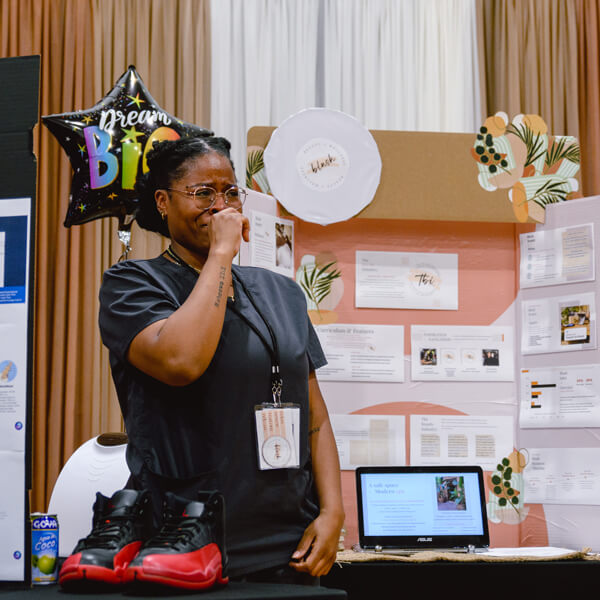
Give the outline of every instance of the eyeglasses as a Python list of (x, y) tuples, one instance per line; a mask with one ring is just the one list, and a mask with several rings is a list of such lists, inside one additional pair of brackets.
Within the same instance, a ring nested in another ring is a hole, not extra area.
[(218, 192), (213, 188), (209, 186), (202, 186), (189, 191), (170, 188), (164, 188), (164, 189), (181, 193), (193, 197), (200, 207), (207, 211), (213, 207), (219, 195), (223, 195), (226, 206), (239, 210), (242, 207), (247, 195), (246, 190), (237, 186), (229, 188), (224, 192)]

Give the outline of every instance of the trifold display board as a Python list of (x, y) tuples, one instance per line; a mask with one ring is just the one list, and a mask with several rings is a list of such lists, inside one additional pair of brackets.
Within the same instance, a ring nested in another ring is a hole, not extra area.
[(33, 153), (32, 131), (38, 120), (38, 100), (40, 57), (32, 56), (0, 60), (0, 180), (2, 184), (0, 191), (0, 583), (21, 582), (26, 586), (31, 578), (31, 537), (28, 533), (28, 491), (31, 487), (31, 425), (34, 262), (34, 235), (37, 162)]
[(525, 497), (531, 502), (542, 504), (550, 543), (555, 546), (592, 547), (598, 552), (600, 536), (600, 353), (597, 342), (597, 314), (600, 289), (598, 270), (600, 255), (600, 196), (549, 206), (546, 212), (546, 222), (521, 240), (521, 288), (518, 298), (517, 330), (520, 444), (525, 478)]
[[(287, 212), (273, 199), (260, 158), (274, 128), (256, 127), (248, 132), (248, 186), (253, 188), (245, 207), (252, 226), (250, 243), (241, 248), (241, 263), (267, 267), (294, 278), (306, 294), (309, 313), (330, 364), (316, 371), (330, 414), (342, 467), (346, 549), (358, 541), (354, 468), (369, 465), (480, 465), (484, 471), (491, 546), (556, 546), (600, 548), (600, 483), (587, 454), (578, 452), (569, 456), (586, 460), (584, 472), (575, 476), (587, 493), (576, 497), (557, 491), (551, 502), (552, 485), (542, 499), (537, 469), (551, 461), (540, 448), (578, 448), (580, 438), (591, 452), (600, 448), (596, 429), (581, 438), (577, 429), (561, 430), (555, 439), (555, 429), (523, 429), (520, 423), (522, 355), (519, 288), (521, 236), (535, 233), (535, 224), (517, 224), (507, 195), (500, 191), (489, 193), (477, 187), (477, 169), (469, 153), (474, 135), (372, 131), (382, 159), (381, 182), (372, 203), (354, 218), (325, 226), (307, 222)], [(565, 238), (562, 269), (571, 273), (584, 270), (577, 245), (585, 245), (575, 231)], [(555, 209), (568, 215), (584, 202), (591, 222), (600, 216), (600, 200), (573, 200), (548, 207), (548, 219)], [(588, 325), (582, 306), (593, 304), (587, 296), (562, 308), (574, 324), (580, 318), (595, 341), (595, 315)], [(561, 354), (577, 363), (593, 353), (572, 347)], [(563, 526), (568, 517), (581, 524), (575, 532)], [(279, 254), (283, 237), (292, 257)], [(582, 330), (566, 333), (577, 342)], [(562, 521), (547, 517), (560, 511)], [(596, 281), (584, 284), (596, 291)], [(583, 404), (598, 401), (585, 396)], [(533, 488), (526, 478), (533, 472)]]

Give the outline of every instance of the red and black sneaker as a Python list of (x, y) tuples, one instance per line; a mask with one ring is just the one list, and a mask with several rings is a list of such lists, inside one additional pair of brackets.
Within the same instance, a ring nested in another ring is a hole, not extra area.
[(164, 523), (157, 535), (145, 543), (138, 554), (125, 571), (124, 582), (141, 582), (194, 590), (205, 589), (218, 584), (223, 585), (228, 582), (224, 519), (225, 513), (223, 495), (218, 492), (199, 492), (199, 501), (189, 501), (168, 492), (165, 497)]
[(150, 497), (149, 492), (124, 489), (115, 492), (110, 499), (98, 492), (93, 508), (93, 528), (89, 535), (78, 542), (72, 554), (65, 560), (59, 574), (59, 583), (64, 587), (85, 585), (89, 582), (113, 585), (120, 584), (125, 569), (138, 552), (144, 539), (148, 539), (152, 532), (152, 512), (149, 505)]

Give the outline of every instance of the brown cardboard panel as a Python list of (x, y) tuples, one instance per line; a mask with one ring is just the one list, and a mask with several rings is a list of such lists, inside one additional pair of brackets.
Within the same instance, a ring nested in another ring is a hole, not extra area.
[[(506, 189), (488, 192), (481, 188), (477, 180), (478, 169), (470, 154), (475, 134), (371, 130), (372, 134), (378, 146), (382, 161), (381, 181), (372, 203), (359, 214), (357, 218), (379, 218), (421, 220), (503, 222), (517, 223)], [(265, 148), (275, 127), (254, 127), (248, 131), (247, 145)]]

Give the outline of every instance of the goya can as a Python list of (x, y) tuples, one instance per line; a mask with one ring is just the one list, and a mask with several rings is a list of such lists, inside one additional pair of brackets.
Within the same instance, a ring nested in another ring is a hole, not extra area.
[(54, 583), (57, 579), (59, 540), (59, 529), (57, 516), (48, 514), (38, 513), (31, 513), (32, 555), (32, 582), (34, 585)]

